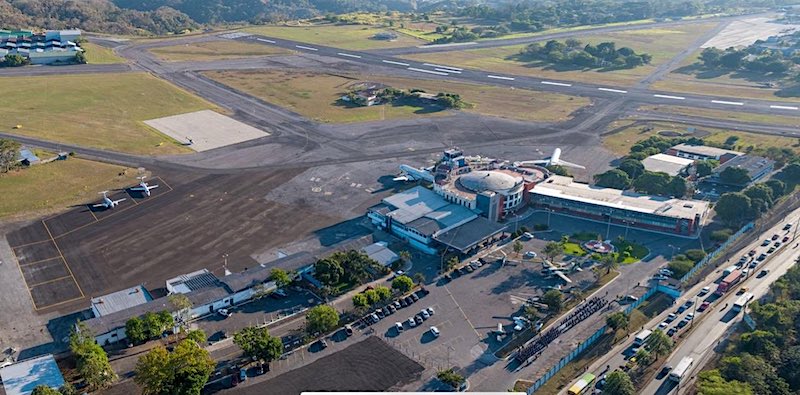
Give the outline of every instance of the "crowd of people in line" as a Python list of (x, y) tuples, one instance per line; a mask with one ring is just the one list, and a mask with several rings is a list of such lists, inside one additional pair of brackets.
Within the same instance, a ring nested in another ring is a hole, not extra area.
[(560, 324), (553, 327), (539, 336), (526, 346), (520, 348), (515, 357), (518, 362), (523, 363), (532, 358), (535, 360), (547, 346), (562, 334), (566, 332), (596, 312), (608, 305), (608, 300), (598, 297), (593, 297), (578, 306), (562, 320)]

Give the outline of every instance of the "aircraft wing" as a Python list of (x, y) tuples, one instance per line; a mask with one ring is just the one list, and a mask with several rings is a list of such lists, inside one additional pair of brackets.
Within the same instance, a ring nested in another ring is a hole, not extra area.
[(160, 186), (157, 184), (155, 185), (148, 186), (148, 190), (157, 188)]
[(393, 177), (393, 181), (398, 182), (404, 182), (412, 180), (407, 176), (399, 176), (394, 178)]
[(145, 188), (141, 187), (133, 187), (129, 189), (132, 191), (145, 191)]
[(91, 206), (93, 207), (105, 207), (105, 204), (95, 204), (93, 205)]
[(559, 160), (557, 163), (557, 164), (562, 166), (575, 168), (580, 169), (585, 169), (585, 166), (569, 162), (563, 160)]
[(536, 160), (528, 160), (519, 162), (515, 162), (515, 165), (518, 166), (522, 167), (534, 165), (539, 166), (546, 166), (550, 165), (550, 158), (544, 158), (546, 159)]
[(115, 204), (120, 202), (126, 200), (126, 198), (121, 198), (123, 199), (115, 200), (112, 202), (115, 203)]

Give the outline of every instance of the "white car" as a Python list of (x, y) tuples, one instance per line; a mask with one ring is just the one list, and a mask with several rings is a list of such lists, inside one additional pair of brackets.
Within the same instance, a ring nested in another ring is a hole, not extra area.
[(537, 257), (537, 254), (533, 251), (528, 251), (524, 254), (525, 258), (527, 258), (532, 259)]
[(426, 309), (424, 309), (420, 311), (420, 315), (421, 315), (423, 319), (428, 320), (426, 319), (430, 318), (430, 315)]
[(438, 328), (435, 326), (431, 326), (430, 328), (430, 332), (432, 333), (434, 337), (438, 338), (440, 336), (440, 332)]
[(658, 329), (663, 331), (666, 330), (669, 324), (666, 322), (662, 322), (658, 325)]
[(529, 240), (534, 238), (534, 236), (533, 234), (529, 232), (524, 232), (522, 236), (526, 239), (528, 239)]
[(435, 313), (434, 309), (432, 307), (428, 307), (426, 310), (430, 316), (433, 316)]
[(400, 322), (396, 322), (395, 325), (395, 327), (398, 333), (403, 332), (404, 328), (402, 323)]
[(415, 322), (414, 318), (409, 318), (407, 322), (408, 322), (409, 326), (410, 327), (412, 328), (416, 326), (416, 322)]
[(698, 296), (702, 296), (708, 294), (710, 291), (710, 287), (708, 286), (702, 288)]
[(233, 314), (228, 310), (223, 308), (218, 310), (217, 311), (219, 315), (226, 318), (231, 316)]

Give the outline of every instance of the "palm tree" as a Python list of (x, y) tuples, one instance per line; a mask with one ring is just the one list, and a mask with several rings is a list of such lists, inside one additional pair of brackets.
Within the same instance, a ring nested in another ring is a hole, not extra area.
[(410, 261), (412, 257), (410, 252), (406, 250), (403, 250), (398, 253), (399, 258), (404, 262), (408, 262)]
[(619, 264), (612, 254), (608, 253), (603, 255), (600, 260), (600, 266), (607, 270), (606, 274), (610, 274), (610, 271), (618, 268)]
[(670, 351), (673, 346), (672, 339), (668, 336), (662, 331), (658, 329), (655, 329), (648, 338), (646, 342), (651, 353), (653, 353), (657, 360), (662, 354), (664, 355)]

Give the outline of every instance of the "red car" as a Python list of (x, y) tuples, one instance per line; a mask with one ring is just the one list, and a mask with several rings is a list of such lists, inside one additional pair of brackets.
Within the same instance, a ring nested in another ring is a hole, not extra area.
[(710, 305), (710, 303), (708, 302), (704, 302), (698, 307), (698, 311), (701, 312), (705, 311)]

